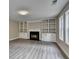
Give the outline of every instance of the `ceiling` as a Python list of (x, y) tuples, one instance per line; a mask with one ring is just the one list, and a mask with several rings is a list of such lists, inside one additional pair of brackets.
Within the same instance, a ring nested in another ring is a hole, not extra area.
[[(57, 0), (57, 3), (56, 4), (52, 4), (52, 1), (54, 0), (9, 0), (9, 19), (12, 20), (20, 20), (18, 21), (25, 20), (43, 20), (51, 18), (53, 18), (58, 15), (60, 11), (61, 11), (68, 1), (69, 0)], [(25, 10), (29, 11), (29, 14), (27, 15), (19, 15), (17, 12), (20, 10)]]

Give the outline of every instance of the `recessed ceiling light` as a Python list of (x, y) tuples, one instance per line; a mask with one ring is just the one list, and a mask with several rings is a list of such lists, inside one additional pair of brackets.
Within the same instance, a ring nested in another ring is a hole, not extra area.
[(22, 10), (18, 11), (18, 14), (22, 15), (26, 15), (30, 13), (29, 12), (25, 10)]

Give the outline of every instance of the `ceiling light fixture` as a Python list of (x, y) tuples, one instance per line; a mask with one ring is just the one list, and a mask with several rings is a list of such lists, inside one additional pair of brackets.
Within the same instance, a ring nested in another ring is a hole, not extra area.
[(19, 13), (18, 14), (22, 15), (26, 15), (30, 13), (26, 10), (21, 10), (17, 12)]

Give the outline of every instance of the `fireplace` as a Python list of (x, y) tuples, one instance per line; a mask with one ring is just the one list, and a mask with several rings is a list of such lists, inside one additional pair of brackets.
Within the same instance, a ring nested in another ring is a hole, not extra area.
[(39, 40), (39, 32), (33, 31), (31, 31), (30, 34), (30, 40)]

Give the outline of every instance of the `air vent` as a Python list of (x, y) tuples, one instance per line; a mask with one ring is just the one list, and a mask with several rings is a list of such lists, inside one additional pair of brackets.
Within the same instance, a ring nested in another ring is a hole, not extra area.
[(53, 0), (52, 3), (53, 4), (54, 4), (58, 1), (57, 0)]

